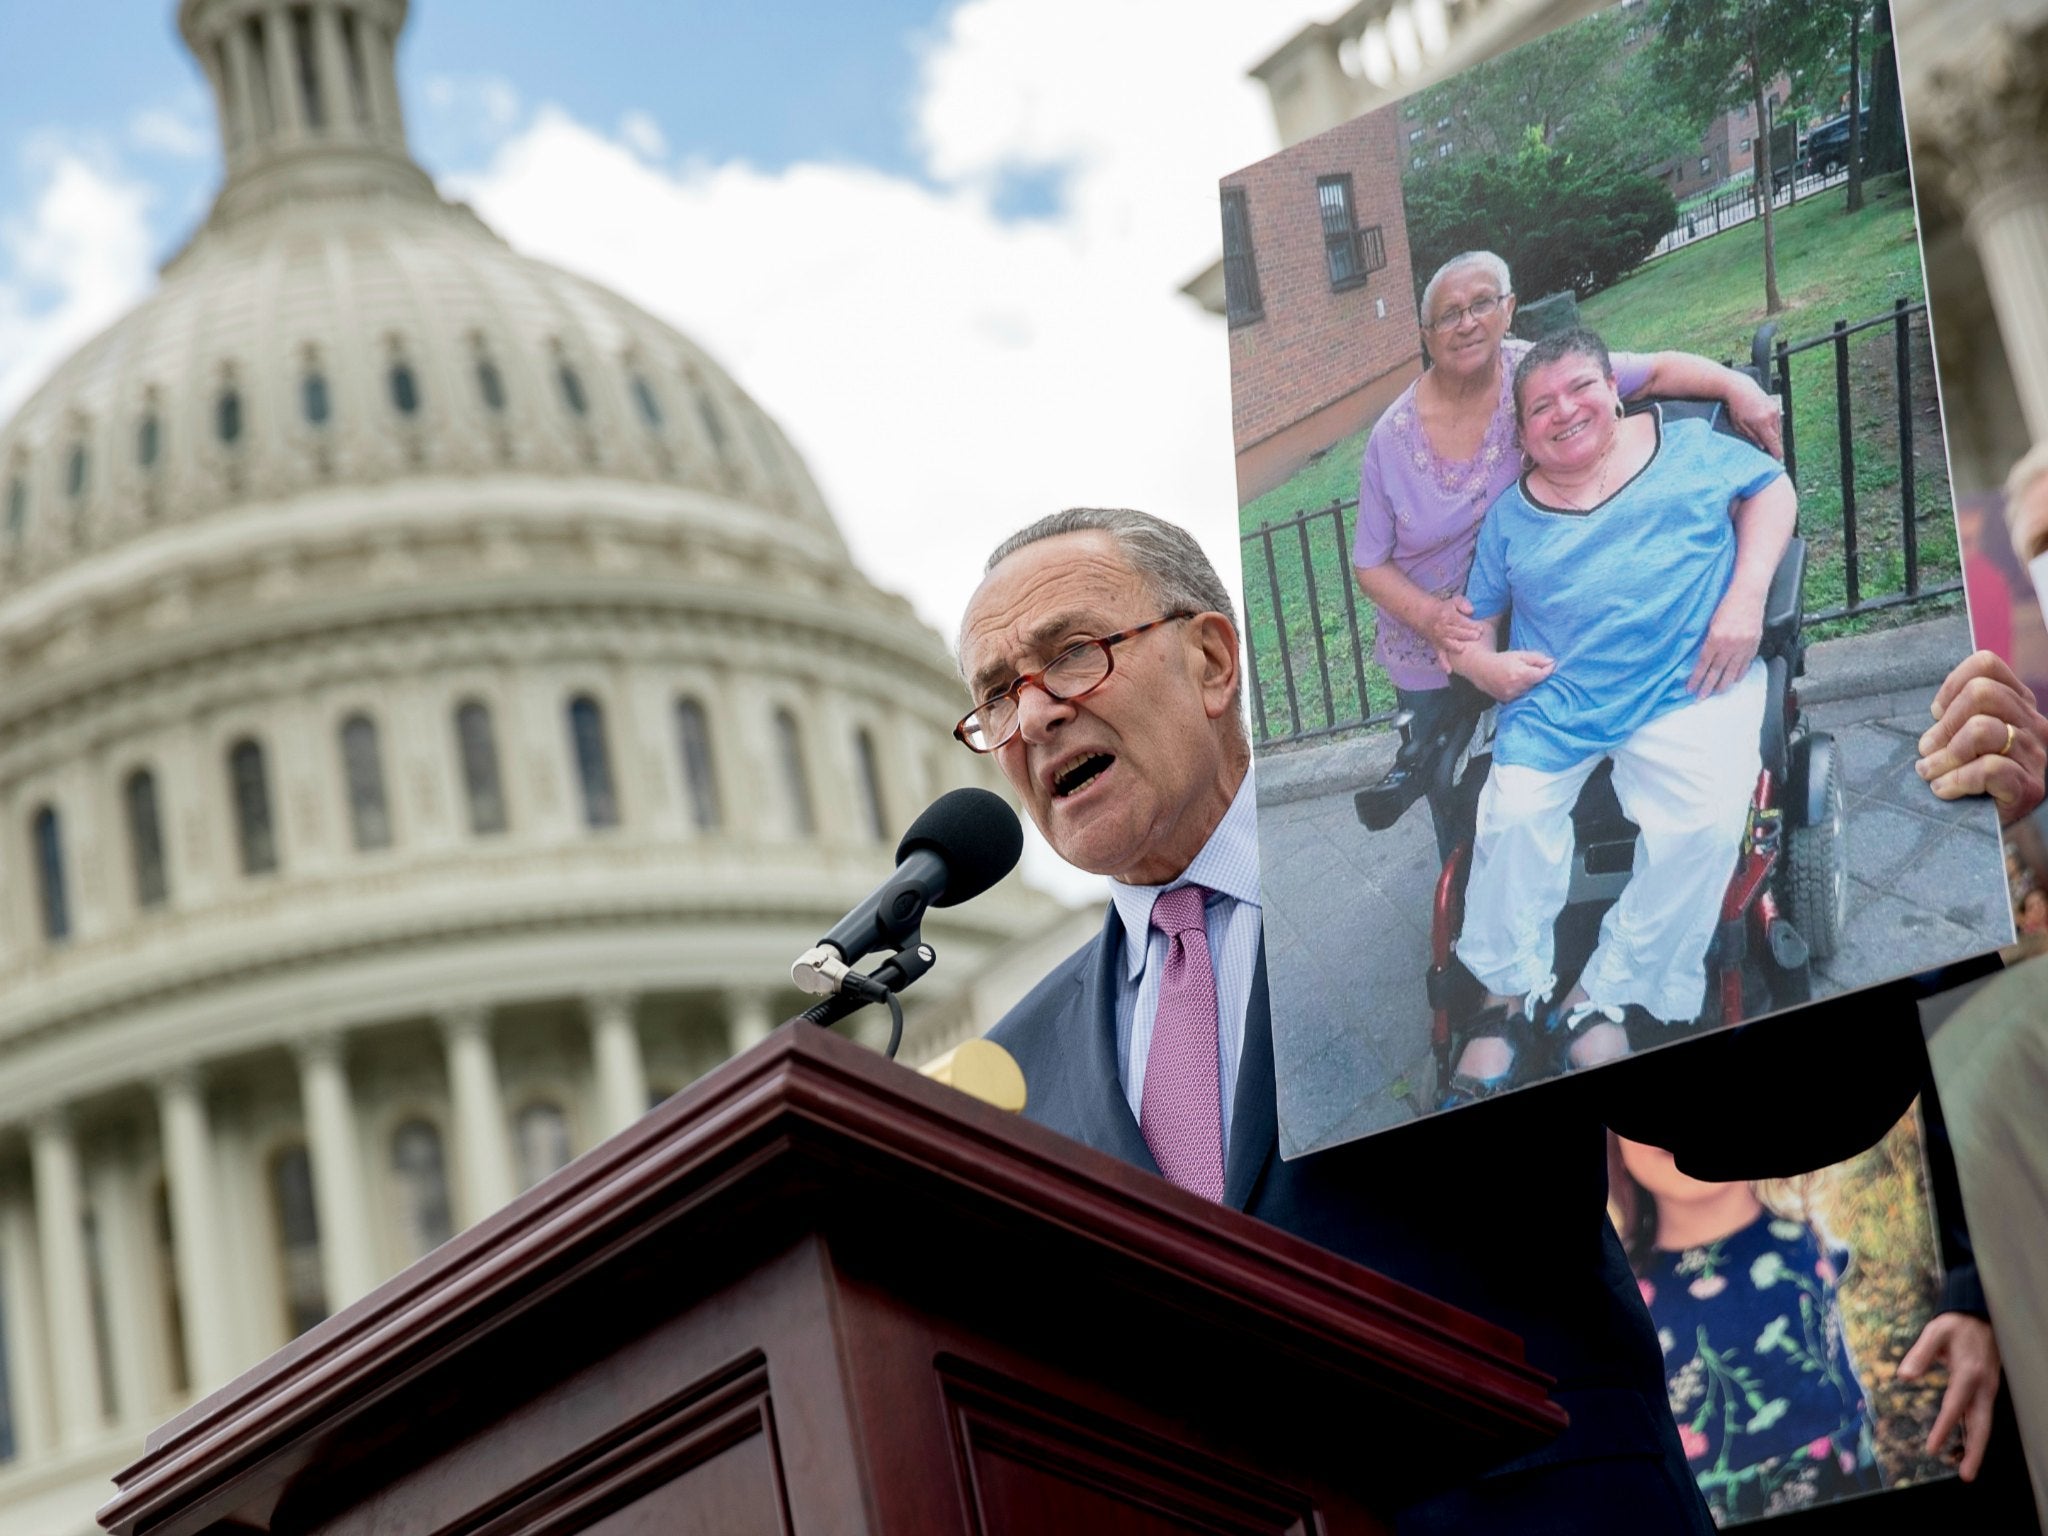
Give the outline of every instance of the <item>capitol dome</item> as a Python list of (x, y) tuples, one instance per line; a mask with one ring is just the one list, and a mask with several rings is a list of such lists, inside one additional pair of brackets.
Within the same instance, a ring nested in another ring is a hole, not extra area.
[[(799, 1007), (786, 967), (886, 872), (897, 834), (936, 793), (991, 776), (947, 738), (962, 695), (943, 641), (858, 572), (803, 462), (775, 423), (700, 347), (612, 292), (513, 251), (466, 208), (444, 201), (407, 153), (392, 62), (405, 0), (183, 0), (177, 20), (218, 101), (228, 175), (210, 214), (144, 302), (57, 368), (0, 437), (0, 1099), (0, 1533), (81, 1531), (145, 1430), (614, 1130)], [(1014, 880), (927, 923), (940, 966), (910, 997), (910, 1056), (993, 1021), (986, 979), (1025, 936), (1058, 932), (1067, 915)]]

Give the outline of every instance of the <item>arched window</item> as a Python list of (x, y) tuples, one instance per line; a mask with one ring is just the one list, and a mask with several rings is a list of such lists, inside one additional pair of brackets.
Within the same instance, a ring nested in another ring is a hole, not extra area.
[(61, 829), (58, 815), (54, 807), (44, 806), (36, 814), (31, 823), (44, 937), (53, 942), (65, 940), (69, 934), (69, 921), (63, 863)]
[(232, 446), (239, 440), (242, 430), (242, 408), (239, 392), (230, 384), (222, 390), (216, 401), (216, 431), (221, 443)]
[(565, 404), (573, 414), (579, 417), (586, 416), (588, 409), (588, 400), (578, 374), (570, 363), (563, 359), (557, 366), (558, 381)]
[(577, 695), (568, 706), (568, 720), (572, 749), (579, 781), (586, 825), (593, 829), (617, 826), (619, 817), (601, 708), (590, 695)]
[(82, 497), (87, 487), (89, 476), (89, 453), (84, 443), (74, 444), (67, 463), (66, 486), (67, 495), (75, 500)]
[(10, 543), (18, 543), (24, 531), (29, 497), (28, 484), (24, 475), (16, 474), (10, 481), (6, 505), (6, 530)]
[(155, 465), (159, 457), (161, 446), (161, 429), (160, 420), (153, 408), (141, 418), (137, 430), (137, 461), (142, 468), (149, 469)]
[(315, 369), (306, 372), (301, 380), (302, 407), (306, 422), (317, 427), (326, 424), (331, 414), (331, 404), (328, 385), (323, 373)]
[(701, 703), (692, 697), (678, 701), (677, 712), (684, 780), (694, 823), (701, 830), (714, 830), (722, 824), (722, 806), (712, 750), (707, 713)]
[(419, 397), (416, 379), (412, 369), (406, 362), (398, 361), (391, 366), (388, 379), (393, 406), (401, 415), (410, 416), (416, 414), (419, 407)]
[(476, 376), (479, 392), (485, 406), (494, 414), (503, 412), (507, 403), (501, 375), (494, 362), (487, 356), (479, 355), (476, 364)]
[(168, 894), (157, 792), (153, 775), (148, 769), (136, 769), (126, 780), (123, 792), (133, 863), (137, 907), (148, 908), (163, 904)]
[(485, 705), (472, 699), (459, 706), (455, 718), (457, 742), (471, 828), (478, 835), (504, 832), (509, 822), (500, 779), (498, 757), (490, 713)]
[(570, 1161), (571, 1153), (567, 1116), (558, 1104), (538, 1100), (521, 1109), (515, 1120), (516, 1157), (522, 1188), (529, 1188)]
[(636, 373), (631, 378), (631, 389), (637, 406), (646, 424), (657, 429), (661, 426), (663, 418), (659, 402), (649, 382), (644, 375)]
[(886, 841), (888, 832), (888, 820), (883, 800), (878, 763), (871, 733), (864, 727), (856, 731), (854, 740), (857, 776), (869, 835), (876, 842)]
[(341, 726), (340, 741), (354, 844), (360, 851), (390, 847), (392, 840), (376, 725), (368, 716), (360, 713), (349, 716)]
[(785, 707), (775, 711), (774, 724), (779, 765), (791, 828), (798, 836), (810, 836), (816, 833), (815, 813), (804, 762), (800, 730), (794, 715)]
[(442, 1139), (439, 1130), (428, 1120), (414, 1117), (397, 1126), (391, 1143), (392, 1170), (397, 1188), (410, 1259), (420, 1257), (453, 1235), (453, 1224)]
[(244, 738), (233, 746), (229, 754), (230, 781), (242, 871), (250, 875), (273, 872), (279, 867), (263, 748), (253, 739)]
[(329, 1315), (321, 1263), (320, 1238), (308, 1148), (302, 1143), (295, 1143), (279, 1151), (270, 1162), (271, 1193), (277, 1232), (288, 1331), (295, 1338)]

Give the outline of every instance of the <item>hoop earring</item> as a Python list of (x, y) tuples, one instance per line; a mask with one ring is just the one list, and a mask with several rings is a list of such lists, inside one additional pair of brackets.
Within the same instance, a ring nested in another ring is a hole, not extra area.
[(1624, 419), (1626, 413), (1625, 408), (1621, 402), (1617, 400), (1614, 407), (1614, 415), (1617, 420)]

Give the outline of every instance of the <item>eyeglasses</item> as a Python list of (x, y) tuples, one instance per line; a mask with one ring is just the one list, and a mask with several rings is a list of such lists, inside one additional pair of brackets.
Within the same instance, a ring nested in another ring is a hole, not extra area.
[(1512, 293), (1483, 296), (1466, 305), (1440, 313), (1427, 327), (1433, 332), (1445, 332), (1453, 329), (1461, 323), (1467, 314), (1476, 320), (1484, 320), (1491, 316), (1505, 301), (1513, 297)]
[(1084, 697), (1101, 687), (1114, 672), (1114, 646), (1163, 625), (1196, 616), (1193, 610), (1183, 610), (1114, 634), (1077, 643), (1056, 655), (1040, 672), (1024, 672), (999, 693), (986, 700), (961, 719), (953, 731), (958, 741), (977, 753), (993, 753), (1017, 735), (1020, 718), (1020, 700), (1025, 686), (1035, 685), (1056, 701), (1071, 702)]

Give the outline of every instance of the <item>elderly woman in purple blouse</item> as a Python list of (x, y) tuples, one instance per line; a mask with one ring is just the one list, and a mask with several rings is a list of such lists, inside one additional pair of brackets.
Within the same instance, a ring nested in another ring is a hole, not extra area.
[[(1522, 469), (1511, 383), (1515, 365), (1529, 343), (1506, 339), (1516, 306), (1508, 266), (1491, 251), (1456, 255), (1437, 270), (1424, 289), (1419, 313), (1431, 367), (1388, 408), (1371, 432), (1362, 460), (1354, 568), (1359, 587), (1378, 611), (1376, 658), (1394, 683), (1400, 707), (1413, 712), (1418, 736), (1434, 732), (1450, 696), (1441, 653), (1452, 653), (1481, 636), (1463, 594), (1483, 514)], [(1779, 402), (1746, 376), (1690, 353), (1612, 354), (1620, 395), (1722, 399), (1736, 427), (1767, 451), (1782, 458)], [(1447, 859), (1454, 844), (1449, 806), (1432, 793), (1429, 801), (1440, 856)]]

